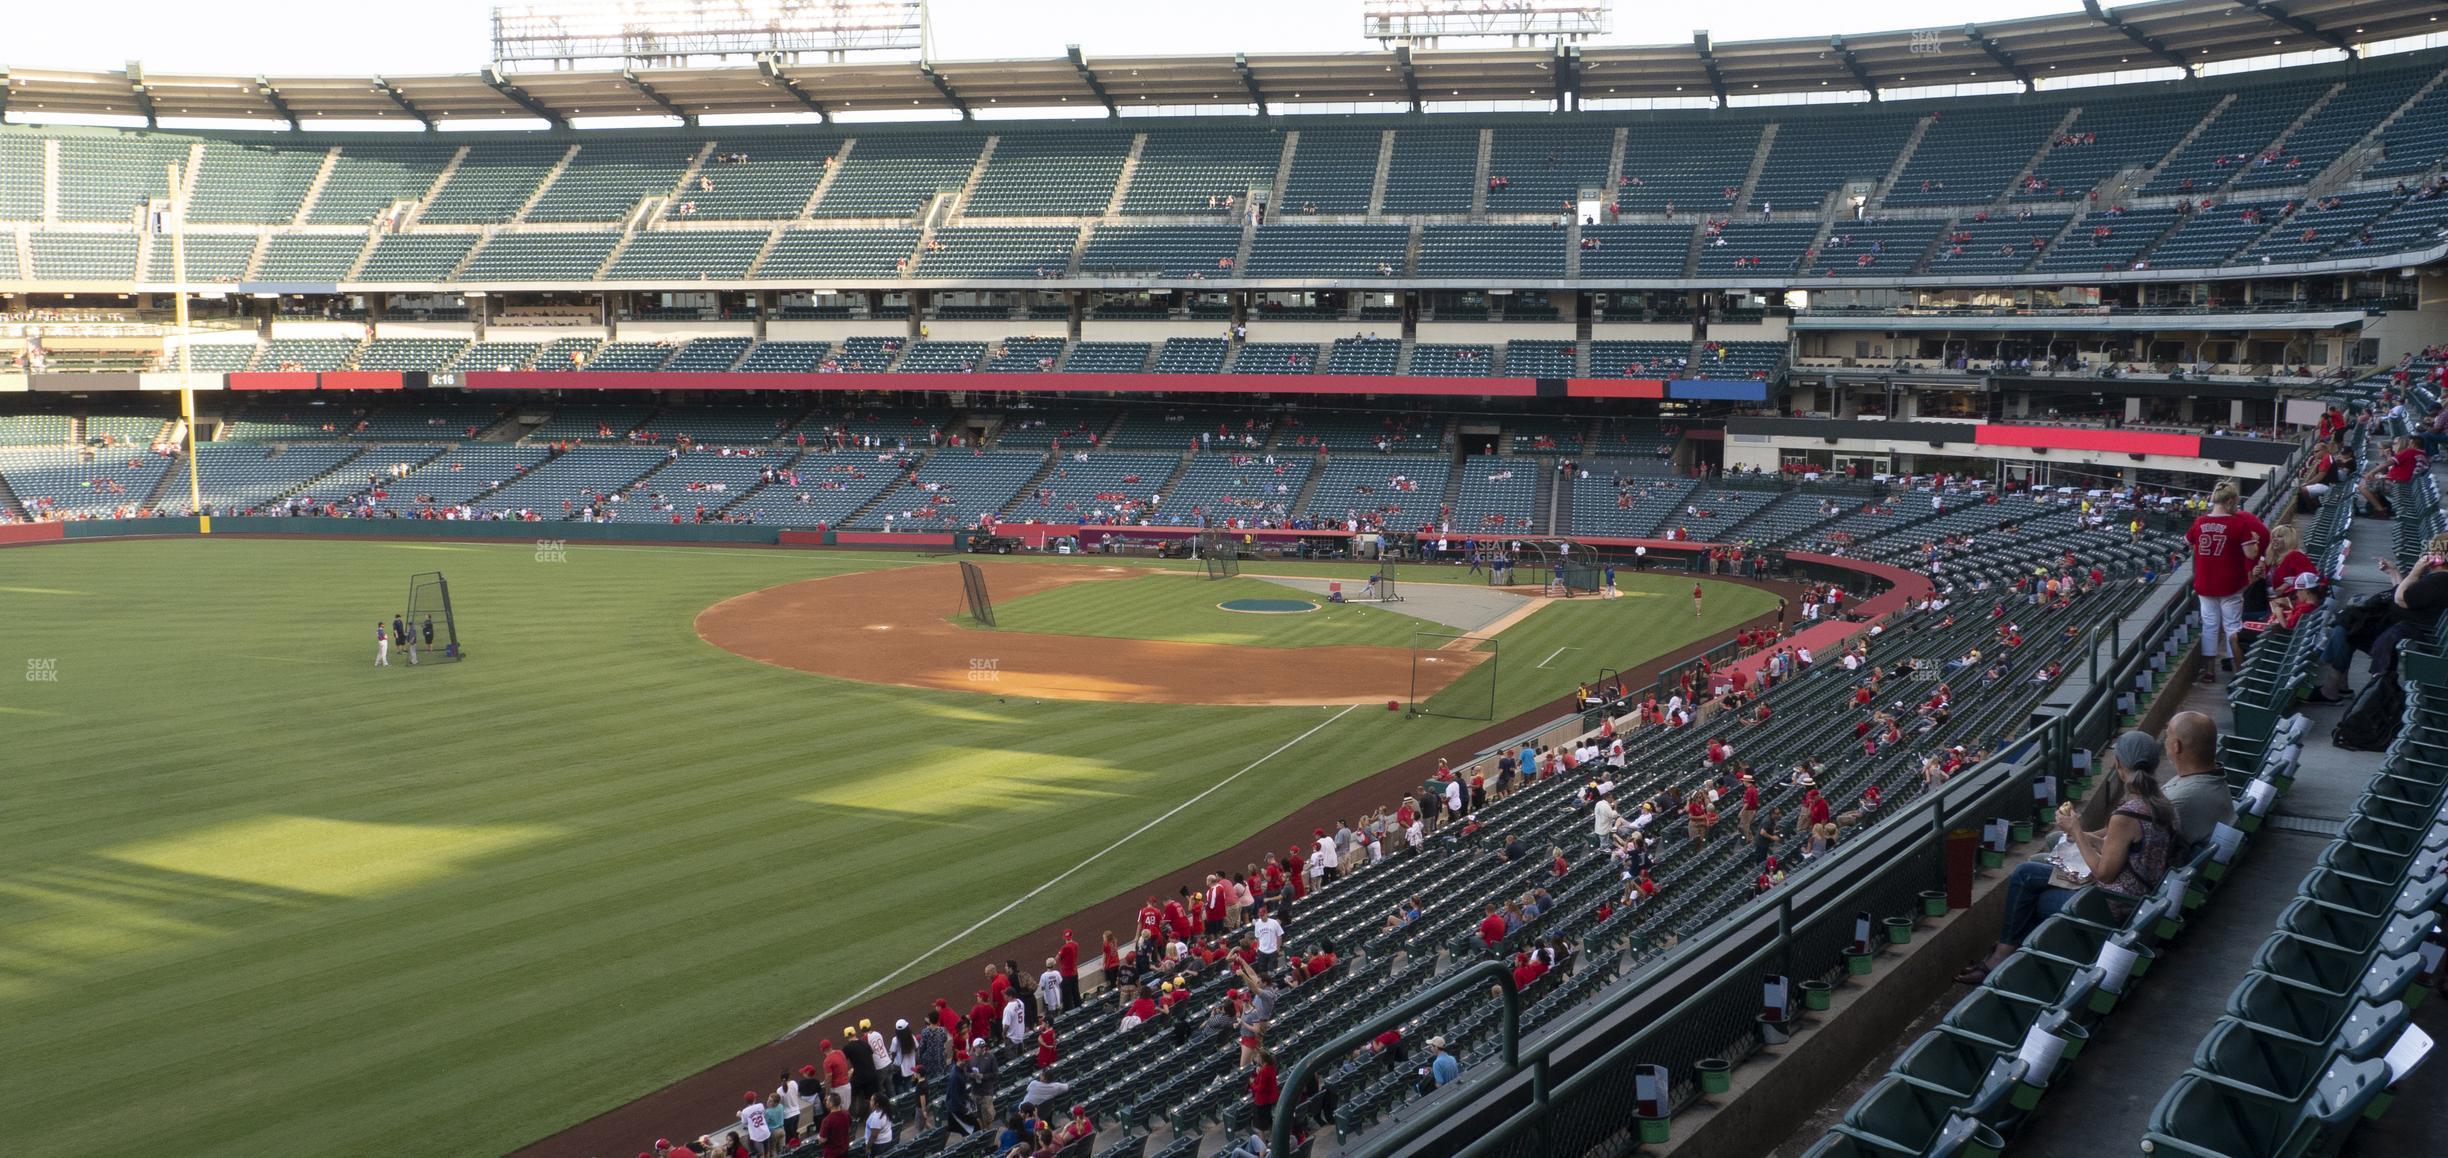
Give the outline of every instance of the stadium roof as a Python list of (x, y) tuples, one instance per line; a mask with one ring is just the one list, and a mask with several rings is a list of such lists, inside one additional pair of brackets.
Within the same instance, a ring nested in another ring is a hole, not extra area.
[(23, 115), (61, 114), (279, 122), (410, 119), (426, 123), (598, 117), (921, 111), (967, 115), (980, 108), (1076, 108), (1088, 116), (1132, 106), (1237, 106), (1323, 103), (1552, 100), (1757, 96), (2017, 81), (2159, 67), (2184, 67), (2321, 49), (2339, 49), (2436, 32), (2444, 6), (2424, 0), (2162, 0), (2111, 8), (2086, 0), (2081, 10), (1989, 24), (1816, 38), (1714, 43), (1702, 32), (1689, 44), (1258, 55), (1235, 54), (1019, 60), (804, 64), (776, 60), (734, 67), (497, 73), (394, 77), (154, 75), (138, 65), (107, 73), (7, 68), (0, 109)]

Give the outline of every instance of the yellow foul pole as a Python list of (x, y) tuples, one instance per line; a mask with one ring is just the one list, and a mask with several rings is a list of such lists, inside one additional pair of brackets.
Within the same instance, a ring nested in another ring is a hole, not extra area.
[(167, 166), (170, 192), (170, 232), (178, 370), (190, 481), (190, 511), (197, 517), (200, 534), (210, 534), (210, 516), (204, 513), (201, 499), (199, 457), (197, 451), (197, 425), (192, 374), (190, 315), (184, 258), (184, 184), (180, 167), (174, 162)]

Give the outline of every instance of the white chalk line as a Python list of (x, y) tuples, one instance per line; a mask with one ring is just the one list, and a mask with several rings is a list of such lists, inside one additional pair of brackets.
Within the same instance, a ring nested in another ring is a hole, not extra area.
[(1547, 668), (1554, 658), (1560, 656), (1563, 651), (1570, 650), (1580, 650), (1576, 647), (1570, 646), (1565, 646), (1557, 648), (1557, 650), (1535, 667), (1542, 669)]
[(1126, 844), (1192, 806), (1357, 709), (1361, 705), (1353, 704), (1233, 773), (1047, 881), (855, 993), (827, 1011), (793, 1028), (783, 1039), (798, 1034), (846, 1009), (928, 960)]

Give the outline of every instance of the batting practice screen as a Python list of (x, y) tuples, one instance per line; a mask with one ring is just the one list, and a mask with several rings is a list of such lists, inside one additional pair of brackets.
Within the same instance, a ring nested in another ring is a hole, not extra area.
[(465, 657), (465, 651), (457, 634), (449, 586), (443, 572), (413, 574), (405, 619), (408, 630), (418, 636), (427, 658), (454, 661)]
[(964, 605), (967, 615), (980, 625), (991, 628), (996, 626), (993, 607), (983, 571), (977, 564), (961, 561), (960, 566), (964, 596)]

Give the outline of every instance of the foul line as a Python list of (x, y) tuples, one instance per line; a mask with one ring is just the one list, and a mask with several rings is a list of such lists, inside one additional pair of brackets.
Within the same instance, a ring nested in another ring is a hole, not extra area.
[(981, 928), (1031, 900), (1110, 853), (1216, 792), (1257, 767), (1334, 723), (1361, 705), (1353, 704), (1169, 810), (934, 947), (923, 953), (814, 1018), (800, 1024), (784, 1035), (783, 1039), (796, 1035), (863, 999), (923, 962), (977, 932)]
[(1539, 664), (1535, 666), (1541, 669), (1545, 669), (1552, 660), (1561, 654), (1564, 650), (1578, 650), (1578, 648), (1570, 646), (1564, 646), (1559, 648)]

